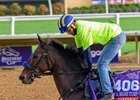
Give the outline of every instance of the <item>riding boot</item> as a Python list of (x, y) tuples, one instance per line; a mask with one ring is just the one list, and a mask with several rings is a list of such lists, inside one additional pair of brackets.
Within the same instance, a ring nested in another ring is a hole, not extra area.
[(114, 94), (112, 93), (108, 93), (106, 94), (105, 94), (101, 97), (97, 99), (99, 100), (114, 100)]

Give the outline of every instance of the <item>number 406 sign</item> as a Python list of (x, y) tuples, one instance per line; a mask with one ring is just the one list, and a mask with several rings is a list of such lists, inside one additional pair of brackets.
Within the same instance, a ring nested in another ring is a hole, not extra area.
[(137, 80), (131, 80), (133, 81), (127, 80), (122, 80), (124, 81), (120, 80), (117, 80), (116, 84), (115, 82), (116, 88), (116, 89), (118, 92), (123, 91), (138, 91), (139, 89), (139, 81)]
[[(138, 97), (140, 97), (140, 71), (131, 71), (133, 72), (128, 72), (124, 74), (120, 75), (116, 75), (114, 78), (115, 82), (115, 85), (116, 89), (114, 90), (115, 94), (115, 100), (138, 100)], [(124, 99), (121, 99), (122, 98)]]

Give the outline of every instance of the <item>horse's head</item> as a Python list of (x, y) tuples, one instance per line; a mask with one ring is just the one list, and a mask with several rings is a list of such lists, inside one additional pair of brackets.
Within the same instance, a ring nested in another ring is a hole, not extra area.
[(20, 76), (19, 75), (19, 79), (23, 82), (21, 83), (27, 84), (31, 84), (33, 82), (34, 78), (39, 78), (39, 77), (41, 74), (49, 69), (47, 66), (48, 62), (47, 64), (48, 53), (47, 50), (48, 52), (47, 47), (47, 43), (46, 43), (43, 41), (41, 39), (39, 35), (36, 36), (38, 36), (39, 44), (35, 51), (30, 57), (27, 62), (24, 62), (23, 65), (24, 68)]
[[(69, 99), (66, 100), (71, 100), (73, 99), (73, 95), (69, 96), (69, 95), (67, 96), (71, 90), (71, 86), (73, 91), (74, 89), (76, 94), (78, 90), (80, 94), (84, 94), (84, 92), (81, 93), (81, 89), (77, 90), (77, 88), (81, 87), (84, 85), (87, 73), (85, 73), (84, 68), (85, 64), (84, 59), (82, 52), (79, 52), (78, 49), (73, 46), (69, 45), (64, 45), (58, 42), (54, 41), (47, 42), (47, 43), (42, 41), (38, 34), (39, 45), (34, 52), (30, 57), (27, 62), (24, 62), (23, 64), (24, 68), (19, 78), (24, 84), (31, 84), (35, 78), (39, 78), (42, 74), (49, 75), (53, 75), (56, 85), (61, 96), (63, 96), (64, 100), (68, 97)], [(74, 100), (81, 100), (83, 99), (80, 99), (84, 97), (80, 96), (75, 95)], [(64, 92), (68, 91), (67, 92), (67, 93)]]
[[(30, 57), (27, 62), (24, 62), (23, 65), (24, 68), (19, 78), (22, 82), (22, 83), (27, 84), (31, 84), (35, 78), (37, 78), (41, 75), (48, 74), (55, 75), (55, 77), (58, 76), (64, 76), (60, 74), (62, 74), (66, 75), (70, 74), (69, 78), (70, 77), (72, 77), (72, 75), (79, 74), (81, 76), (80, 74), (83, 74), (83, 66), (85, 66), (84, 63), (84, 57), (81, 52), (77, 52), (79, 51), (74, 47), (70, 45), (68, 45), (64, 46), (64, 45), (58, 42), (54, 41), (46, 42), (42, 41), (39, 35), (38, 36), (39, 44), (35, 51)], [(49, 72), (46, 72), (47, 71)]]

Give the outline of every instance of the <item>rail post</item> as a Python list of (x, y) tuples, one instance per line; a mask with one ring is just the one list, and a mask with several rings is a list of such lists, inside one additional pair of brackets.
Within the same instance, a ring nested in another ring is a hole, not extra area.
[(51, 0), (48, 0), (49, 7), (50, 15), (53, 15), (52, 7), (52, 3)]
[(138, 38), (137, 33), (136, 31), (135, 36), (136, 48), (136, 60), (138, 64), (140, 63), (139, 60), (139, 51), (138, 42)]
[(11, 34), (14, 35), (15, 35), (15, 17), (11, 17)]
[[(116, 22), (119, 26), (120, 22), (120, 14), (118, 12), (116, 15)], [(120, 49), (118, 55), (120, 58), (121, 54), (121, 50)]]
[(116, 22), (119, 26), (120, 22), (120, 14), (118, 12), (116, 15)]

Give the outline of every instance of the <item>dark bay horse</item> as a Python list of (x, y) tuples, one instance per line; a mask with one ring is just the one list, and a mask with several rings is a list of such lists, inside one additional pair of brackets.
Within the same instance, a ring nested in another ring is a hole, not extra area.
[(24, 68), (19, 78), (22, 82), (24, 84), (31, 84), (34, 80), (35, 78), (39, 78), (40, 76), (44, 74), (48, 75), (49, 74), (53, 75), (55, 83), (60, 94), (60, 98), (58, 99), (62, 98), (64, 100), (85, 100), (84, 85), (86, 78), (86, 74), (85, 74), (83, 66), (85, 66), (84, 59), (84, 57), (82, 53), (78, 51), (75, 47), (69, 46), (70, 45), (65, 46), (60, 43), (55, 41), (51, 41), (46, 43), (42, 40), (41, 39), (39, 35), (38, 36), (39, 44), (35, 51), (30, 57), (26, 63), (25, 61), (23, 65), (24, 67)]

